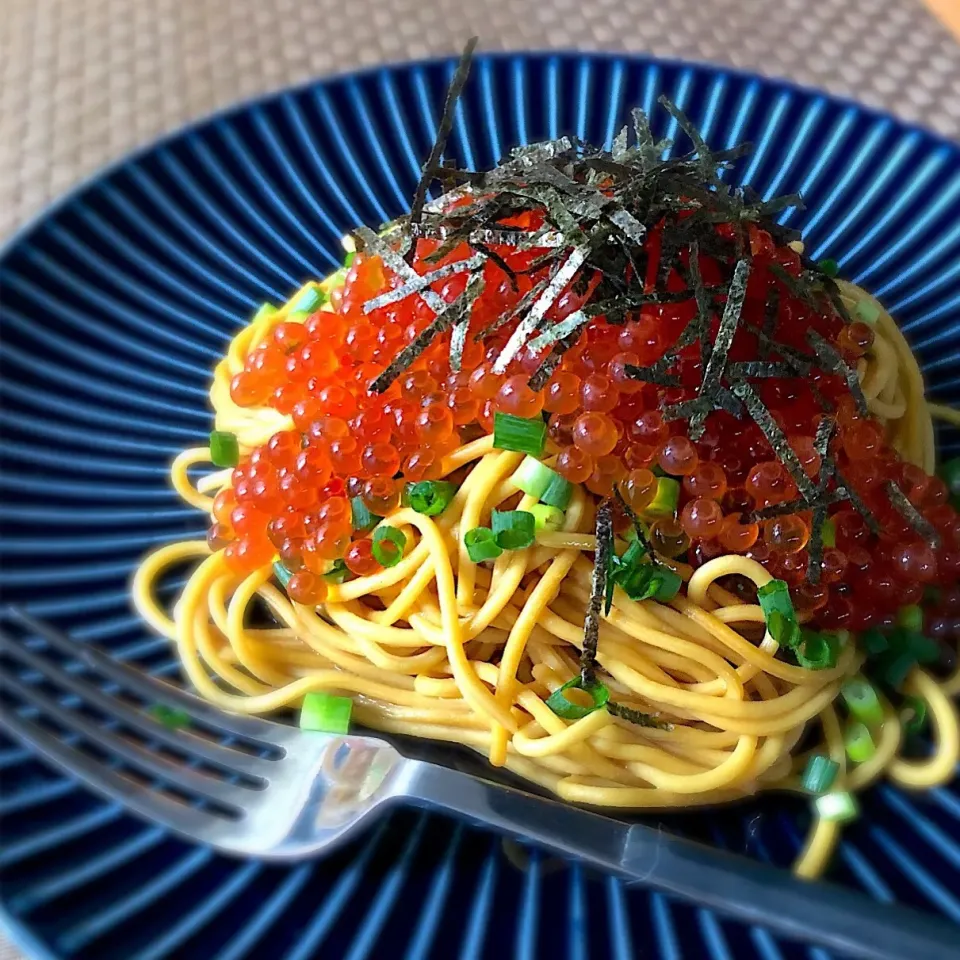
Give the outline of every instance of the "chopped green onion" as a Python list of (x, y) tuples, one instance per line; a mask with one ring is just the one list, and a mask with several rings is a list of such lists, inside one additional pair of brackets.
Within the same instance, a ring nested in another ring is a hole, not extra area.
[(880, 310), (874, 303), (867, 301), (859, 301), (854, 312), (854, 317), (858, 320), (872, 326), (876, 324), (880, 316)]
[(537, 532), (542, 531), (557, 531), (561, 529), (565, 516), (564, 512), (556, 507), (543, 504), (537, 504), (529, 508), (535, 519), (535, 529)]
[[(598, 681), (584, 687), (580, 676), (576, 676), (553, 692), (545, 701), (547, 706), (558, 716), (564, 719), (578, 720), (605, 706), (609, 699), (610, 693), (605, 684)], [(568, 689), (575, 689), (582, 690), (591, 697), (592, 703), (588, 706), (575, 703), (568, 699), (565, 694)]]
[(400, 562), (407, 539), (403, 532), (396, 528), (388, 526), (380, 526), (373, 533), (371, 552), (374, 558), (384, 567), (391, 567)]
[(889, 647), (889, 643), (888, 639), (881, 631), (876, 628), (871, 628), (860, 635), (859, 640), (860, 645), (869, 657), (875, 657), (887, 651)]
[(829, 669), (835, 666), (838, 660), (840, 644), (838, 638), (832, 633), (820, 633), (804, 630), (801, 634), (800, 644), (795, 648), (795, 654), (798, 664), (807, 669), (814, 670)]
[(492, 515), (492, 531), (498, 546), (505, 550), (517, 550), (526, 548), (534, 542), (536, 525), (534, 515), (527, 511), (501, 511), (493, 510)]
[(614, 582), (633, 600), (640, 601), (651, 599), (664, 603), (668, 602), (676, 596), (682, 583), (682, 578), (671, 569), (661, 564), (647, 563), (638, 563), (624, 564), (622, 559), (613, 575)]
[(839, 771), (839, 764), (829, 757), (821, 754), (815, 754), (810, 757), (801, 778), (801, 782), (803, 789), (812, 794), (817, 795), (825, 793), (831, 788)]
[(559, 474), (555, 472), (549, 484), (544, 492), (540, 497), (541, 502), (549, 506), (556, 507), (561, 510), (566, 510), (572, 497), (574, 485)]
[(191, 722), (191, 717), (186, 711), (161, 704), (150, 707), (148, 713), (162, 725), (170, 729), (180, 729), (189, 726)]
[(870, 726), (879, 726), (883, 720), (883, 709), (876, 692), (871, 684), (862, 677), (855, 677), (846, 681), (841, 688), (841, 694), (852, 716)]
[(230, 432), (215, 430), (211, 432), (209, 442), (211, 463), (218, 467), (236, 467), (239, 461), (239, 444), (236, 435)]
[(300, 728), (304, 730), (337, 734), (346, 734), (349, 729), (353, 703), (351, 698), (313, 691), (304, 695), (299, 721)]
[(926, 701), (919, 697), (909, 696), (904, 701), (900, 714), (900, 718), (905, 734), (909, 736), (919, 734), (926, 727), (927, 717), (927, 708)]
[(273, 562), (273, 568), (275, 575), (283, 588), (286, 588), (292, 575), (292, 574), (279, 560)]
[(898, 628), (893, 631), (892, 643), (913, 656), (918, 663), (925, 664), (935, 663), (939, 660), (941, 648), (939, 643), (917, 631), (912, 631)]
[(290, 310), (297, 313), (311, 313), (326, 302), (327, 297), (323, 290), (316, 287), (311, 286), (292, 304)]
[(496, 412), (494, 416), (494, 442), (493, 446), (497, 449), (523, 452), (538, 458), (542, 454), (546, 438), (547, 426), (544, 420), (540, 417), (529, 419), (507, 414)]
[(277, 307), (270, 303), (264, 302), (258, 309), (252, 320), (253, 324), (268, 317), (272, 316), (278, 312)]
[(356, 254), (356, 250), (351, 250), (346, 253), (344, 258), (343, 265), (346, 268), (350, 268), (354, 261)]
[(363, 532), (370, 529), (380, 522), (382, 517), (372, 514), (360, 496), (356, 496), (351, 499), (351, 505), (352, 525), (354, 530)]
[(878, 659), (876, 675), (882, 684), (894, 690), (899, 690), (911, 671), (916, 665), (916, 658), (908, 651), (899, 652), (891, 650)]
[(865, 724), (859, 721), (853, 721), (847, 727), (844, 737), (845, 750), (850, 760), (856, 763), (862, 763), (872, 758), (876, 751), (876, 746), (868, 728)]
[(835, 278), (839, 272), (839, 267), (837, 261), (831, 258), (827, 258), (819, 261), (818, 266), (822, 273), (831, 278)]
[(511, 479), (518, 489), (530, 496), (540, 500), (554, 478), (560, 475), (545, 464), (533, 457), (528, 455), (513, 474)]
[(758, 601), (764, 614), (767, 630), (772, 638), (782, 647), (793, 648), (797, 647), (801, 640), (799, 627), (787, 584), (782, 580), (773, 579), (758, 589)]
[(444, 512), (454, 498), (457, 489), (454, 484), (446, 481), (421, 481), (411, 485), (408, 492), (409, 504), (417, 512), (427, 516), (435, 516)]
[(897, 625), (911, 632), (920, 632), (923, 628), (923, 612), (919, 605), (914, 604), (900, 608), (897, 614), (896, 621)]
[(960, 495), (960, 457), (956, 457), (942, 463), (938, 471), (939, 476), (946, 484), (951, 495), (955, 497)]
[[(622, 555), (617, 559), (617, 568), (624, 571), (631, 570), (637, 567), (644, 562), (647, 556), (647, 550), (644, 544), (637, 537), (634, 531), (634, 538), (628, 542), (628, 546)], [(633, 530), (632, 526), (629, 530)]]
[(350, 577), (350, 571), (345, 562), (342, 558), (337, 558), (332, 563), (330, 569), (323, 574), (323, 578), (329, 582), (338, 584), (342, 583)]
[(821, 539), (822, 543), (825, 548), (836, 548), (836, 526), (833, 518), (827, 518), (823, 523), (821, 527)]
[(657, 492), (653, 500), (642, 512), (643, 516), (647, 518), (672, 517), (676, 515), (679, 500), (680, 484), (674, 479), (670, 477), (658, 477), (658, 483)]
[(485, 527), (477, 527), (468, 531), (464, 536), (464, 544), (471, 562), (477, 563), (498, 558), (503, 551), (496, 541), (493, 531)]
[(842, 823), (851, 822), (857, 819), (859, 815), (859, 805), (854, 795), (846, 791), (838, 791), (824, 794), (816, 798), (814, 804), (818, 815), (822, 820)]

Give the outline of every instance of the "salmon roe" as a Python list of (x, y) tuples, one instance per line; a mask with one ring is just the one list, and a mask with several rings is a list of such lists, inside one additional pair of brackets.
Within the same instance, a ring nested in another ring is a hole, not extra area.
[[(813, 516), (790, 504), (799, 497), (797, 484), (756, 424), (716, 409), (706, 417), (702, 434), (691, 440), (688, 420), (668, 420), (663, 412), (695, 398), (705, 375), (696, 342), (677, 350), (676, 380), (666, 385), (634, 379), (628, 371), (664, 358), (696, 313), (695, 299), (648, 305), (611, 323), (602, 315), (590, 320), (540, 390), (529, 383), (545, 356), (522, 349), (501, 375), (493, 366), (519, 322), (515, 318), (484, 339), (474, 339), (549, 275), (534, 263), (543, 252), (493, 245), (516, 275), (513, 279), (491, 258), (484, 263), (484, 289), (472, 308), (460, 371), (450, 369), (450, 333), (440, 335), (380, 394), (369, 385), (428, 325), (435, 314), (418, 294), (366, 313), (363, 304), (401, 282), (375, 257), (357, 254), (325, 308), (283, 318), (249, 354), (229, 384), (230, 399), (240, 407), (270, 407), (292, 418), (292, 429), (280, 431), (246, 455), (214, 502), (208, 541), (238, 573), (251, 571), (278, 557), (292, 575), (287, 592), (300, 603), (321, 603), (329, 586), (323, 576), (338, 560), (355, 577), (377, 572), (367, 530), (353, 530), (351, 498), (357, 497), (375, 517), (397, 508), (404, 482), (440, 478), (445, 457), (463, 443), (492, 430), (496, 412), (546, 420), (557, 472), (602, 497), (617, 487), (633, 510), (644, 512), (658, 494), (658, 473), (674, 477), (681, 489), (676, 516), (655, 520), (650, 537), (665, 555), (701, 563), (726, 551), (753, 557), (790, 584), (797, 607), (827, 627), (861, 629), (878, 622), (931, 584), (954, 588), (960, 577), (960, 519), (942, 482), (899, 460), (883, 423), (860, 413), (842, 377), (814, 369), (812, 376), (758, 380), (756, 388), (807, 476), (816, 482), (823, 462), (814, 441), (824, 399), (835, 411), (837, 426), (829, 450), (845, 481), (876, 518), (882, 534), (874, 533), (848, 501), (831, 505), (819, 585), (806, 582)], [(799, 299), (772, 266), (798, 277), (802, 265), (797, 255), (751, 223), (749, 230), (753, 262), (743, 316), (728, 353), (732, 361), (754, 361), (773, 290), (778, 295), (771, 336), (800, 350), (813, 329), (853, 365), (873, 347), (874, 330), (859, 321), (848, 325), (827, 304), (819, 314)], [(886, 487), (892, 481), (940, 535), (937, 548), (924, 542), (891, 504)], [(550, 326), (584, 305), (599, 278), (567, 285), (543, 319)], [(420, 239), (411, 266), (421, 274), (473, 254), (465, 244), (428, 264), (439, 244)], [(701, 252), (699, 271), (708, 285), (729, 279), (733, 267)], [(658, 226), (649, 232), (647, 288), (656, 281), (660, 252)], [(465, 289), (465, 274), (433, 283), (434, 291), (449, 302)], [(671, 268), (666, 288), (683, 292), (688, 281)]]

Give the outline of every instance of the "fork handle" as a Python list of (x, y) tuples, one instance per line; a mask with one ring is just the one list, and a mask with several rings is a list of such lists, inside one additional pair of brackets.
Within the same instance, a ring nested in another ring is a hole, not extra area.
[(912, 955), (930, 960), (957, 960), (960, 930), (938, 918), (896, 905), (880, 904), (859, 893), (833, 884), (804, 881), (781, 869), (672, 835), (660, 829), (626, 823), (558, 802), (537, 797), (440, 766), (418, 762), (407, 784), (404, 798), (415, 805), (435, 808), (504, 832), (620, 876), (627, 883), (655, 889), (710, 908), (735, 920), (763, 926), (777, 934), (865, 960), (901, 960)]

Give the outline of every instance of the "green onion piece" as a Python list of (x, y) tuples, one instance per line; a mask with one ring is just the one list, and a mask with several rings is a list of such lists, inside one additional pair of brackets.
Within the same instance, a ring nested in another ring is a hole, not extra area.
[(274, 573), (282, 587), (286, 588), (292, 575), (292, 574), (279, 560), (273, 562), (273, 567)]
[(327, 297), (323, 290), (316, 287), (310, 287), (291, 305), (290, 312), (305, 313), (312, 313), (326, 302)]
[(408, 494), (410, 506), (417, 512), (427, 516), (435, 516), (443, 513), (455, 496), (457, 488), (454, 484), (446, 481), (421, 481), (410, 485)]
[(614, 581), (632, 600), (639, 601), (650, 599), (665, 603), (674, 598), (679, 591), (682, 581), (679, 575), (667, 567), (660, 564), (646, 563), (625, 564), (622, 559), (613, 575)]
[(400, 562), (407, 539), (403, 532), (393, 527), (387, 526), (380, 526), (374, 531), (371, 551), (374, 558), (384, 567), (391, 567)]
[(350, 572), (342, 558), (337, 558), (332, 563), (331, 568), (322, 575), (324, 579), (329, 582), (339, 584), (344, 582), (350, 578)]
[(277, 307), (270, 303), (264, 302), (258, 309), (256, 313), (252, 318), (252, 322), (256, 322), (266, 318), (272, 316), (278, 312)]
[(939, 475), (947, 485), (950, 494), (955, 497), (960, 495), (960, 457), (956, 457), (942, 463), (938, 471)]
[(530, 512), (534, 517), (536, 531), (557, 531), (561, 529), (565, 516), (564, 512), (556, 507), (543, 504), (536, 504), (530, 508)]
[(891, 650), (878, 659), (876, 676), (883, 685), (895, 690), (899, 690), (911, 671), (916, 665), (916, 658), (909, 651), (899, 652)]
[(218, 467), (236, 467), (239, 461), (239, 445), (236, 435), (230, 432), (215, 430), (211, 432), (209, 442), (211, 463)]
[[(558, 716), (564, 719), (577, 720), (605, 706), (609, 699), (610, 693), (605, 684), (597, 682), (584, 687), (580, 676), (576, 676), (553, 692), (545, 701), (547, 706)], [(565, 694), (568, 689), (577, 689), (582, 690), (592, 698), (592, 704), (587, 706), (575, 703), (568, 699)]]
[[(647, 556), (647, 551), (645, 545), (636, 537), (636, 533), (634, 530), (634, 538), (628, 542), (628, 546), (622, 555), (618, 558), (617, 565), (618, 570), (629, 571), (634, 569), (644, 562)], [(632, 526), (629, 530), (633, 530)], [(615, 572), (615, 580), (617, 575)]]
[[(931, 664), (939, 661), (941, 648), (939, 643), (917, 631), (904, 631), (905, 635), (903, 649), (908, 652), (921, 664)], [(894, 644), (898, 641), (901, 632), (899, 628), (894, 631)]]
[(344, 258), (343, 265), (346, 268), (350, 268), (354, 261), (356, 255), (356, 251), (352, 250), (346, 253)]
[(357, 531), (365, 531), (370, 529), (380, 522), (382, 517), (372, 514), (360, 496), (356, 496), (351, 499), (352, 527)]
[(661, 564), (657, 564), (651, 581), (654, 587), (653, 599), (662, 603), (670, 602), (678, 593), (682, 584), (682, 579), (678, 573)]
[(559, 474), (555, 472), (548, 486), (540, 497), (541, 502), (549, 506), (555, 507), (561, 510), (566, 510), (572, 497), (574, 485)]
[(876, 692), (871, 684), (862, 677), (855, 677), (846, 681), (841, 688), (841, 694), (852, 716), (870, 726), (879, 726), (883, 720), (883, 710)]
[(900, 718), (905, 734), (909, 736), (919, 734), (925, 728), (927, 720), (927, 708), (926, 701), (918, 697), (910, 696), (905, 699), (900, 712)]
[(836, 525), (832, 518), (827, 518), (823, 523), (821, 527), (821, 539), (822, 543), (825, 548), (836, 548)]
[(817, 795), (825, 793), (831, 788), (839, 771), (839, 764), (829, 757), (821, 754), (815, 754), (810, 757), (801, 778), (801, 782), (803, 789), (812, 794)]
[(149, 708), (148, 713), (162, 725), (170, 729), (181, 729), (189, 726), (191, 722), (191, 717), (187, 712), (176, 708), (172, 708), (162, 704), (158, 704)]
[(859, 640), (860, 645), (869, 657), (875, 657), (887, 651), (889, 647), (889, 643), (888, 639), (881, 631), (876, 628), (871, 628), (860, 635)]
[(493, 531), (485, 527), (477, 527), (468, 531), (464, 536), (464, 544), (471, 562), (477, 563), (498, 558), (503, 551), (496, 541)]
[(497, 412), (494, 416), (494, 447), (498, 449), (523, 452), (538, 458), (543, 451), (548, 427), (541, 417), (529, 419)]
[(493, 510), (492, 515), (492, 531), (498, 546), (505, 550), (517, 550), (526, 548), (534, 542), (536, 525), (534, 514), (527, 511), (501, 511)]
[(787, 584), (782, 580), (774, 579), (758, 589), (758, 600), (765, 617), (766, 627), (771, 637), (781, 646), (789, 648), (796, 648), (801, 640), (799, 627)]
[(897, 625), (909, 631), (919, 633), (923, 628), (923, 612), (920, 606), (913, 604), (899, 608), (896, 619)]
[(854, 312), (854, 318), (872, 326), (876, 324), (880, 315), (880, 310), (874, 303), (867, 301), (859, 301)]
[(511, 479), (520, 490), (530, 496), (540, 500), (550, 485), (554, 477), (560, 477), (556, 472), (537, 459), (528, 455), (513, 474)]
[(831, 278), (835, 278), (839, 272), (839, 266), (836, 260), (831, 258), (827, 258), (819, 261), (818, 266), (822, 273)]
[(813, 670), (828, 669), (834, 667), (838, 659), (840, 646), (839, 639), (832, 633), (820, 633), (804, 630), (801, 634), (800, 644), (795, 648), (795, 654), (798, 664), (807, 669)]
[(868, 728), (865, 724), (859, 721), (853, 721), (847, 727), (844, 737), (844, 743), (847, 755), (852, 762), (862, 763), (873, 757), (876, 751), (876, 746)]
[(660, 517), (672, 517), (676, 515), (679, 500), (680, 488), (679, 482), (670, 477), (659, 477), (657, 492), (653, 500), (642, 513), (644, 518), (653, 519)]
[(859, 805), (854, 795), (846, 791), (837, 791), (824, 794), (816, 798), (814, 803), (818, 816), (823, 820), (843, 823), (855, 821), (859, 816)]
[(307, 693), (304, 697), (299, 718), (299, 727), (304, 730), (337, 734), (346, 734), (349, 729), (353, 703), (352, 698), (332, 695), (316, 691)]

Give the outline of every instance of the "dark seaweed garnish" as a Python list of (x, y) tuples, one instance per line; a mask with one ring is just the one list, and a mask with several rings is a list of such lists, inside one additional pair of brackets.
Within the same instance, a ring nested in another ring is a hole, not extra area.
[[(661, 411), (667, 420), (687, 420), (690, 439), (702, 438), (709, 417), (716, 411), (755, 421), (775, 454), (798, 486), (797, 499), (752, 513), (758, 518), (812, 510), (810, 578), (816, 583), (822, 552), (822, 525), (830, 506), (847, 500), (876, 532), (877, 520), (845, 480), (829, 452), (830, 430), (823, 426), (820, 475), (809, 478), (752, 381), (801, 378), (828, 419), (836, 406), (817, 386), (817, 372), (843, 376), (862, 416), (868, 411), (856, 373), (833, 346), (811, 330), (803, 332), (810, 350), (777, 340), (781, 301), (787, 294), (821, 313), (830, 311), (850, 323), (836, 282), (802, 254), (798, 274), (764, 258), (766, 306), (759, 327), (742, 316), (758, 227), (783, 246), (799, 235), (771, 218), (801, 203), (795, 195), (764, 200), (754, 190), (728, 185), (719, 174), (749, 151), (749, 144), (712, 152), (688, 117), (664, 96), (659, 101), (690, 141), (693, 150), (664, 159), (668, 141), (656, 141), (644, 111), (632, 111), (633, 131), (622, 129), (607, 152), (568, 136), (517, 148), (492, 171), (464, 171), (443, 155), (475, 46), (468, 42), (447, 95), (435, 142), (422, 169), (409, 216), (395, 221), (384, 235), (357, 230), (358, 244), (381, 257), (400, 285), (364, 305), (367, 312), (416, 296), (435, 314), (431, 323), (370, 385), (380, 393), (439, 336), (450, 332), (450, 369), (458, 371), (467, 337), (499, 346), (493, 370), (505, 374), (519, 356), (544, 354), (528, 382), (535, 391), (543, 388), (594, 320), (614, 325), (627, 324), (647, 308), (678, 304), (691, 318), (654, 364), (625, 367), (628, 376), (661, 388)], [(512, 309), (485, 322), (483, 329), (470, 331), (471, 309), (492, 267), (518, 291), (521, 277), (529, 276), (533, 284)], [(731, 360), (731, 351), (740, 328), (758, 337), (759, 360)], [(437, 281), (467, 273), (465, 292), (450, 305), (431, 288)], [(421, 276), (409, 265), (421, 239), (435, 245), (424, 261), (437, 267)], [(699, 355), (700, 384), (693, 396), (686, 371), (692, 346)], [(556, 307), (566, 290), (585, 299), (572, 311), (558, 317)], [(427, 204), (427, 189), (436, 182), (449, 192)], [(532, 254), (524, 267), (513, 266), (518, 250)], [(468, 255), (454, 264), (442, 262), (465, 246)], [(708, 275), (703, 266), (711, 257), (716, 265)]]
[(897, 484), (892, 481), (887, 481), (885, 487), (891, 503), (904, 519), (931, 547), (938, 548), (940, 544), (940, 537), (933, 525), (917, 510)]
[(596, 533), (597, 545), (591, 582), (591, 591), (584, 622), (584, 639), (580, 661), (581, 681), (584, 686), (590, 686), (595, 680), (596, 661), (601, 611), (606, 593), (613, 549), (612, 504), (611, 499), (607, 498), (601, 502), (596, 515)]

